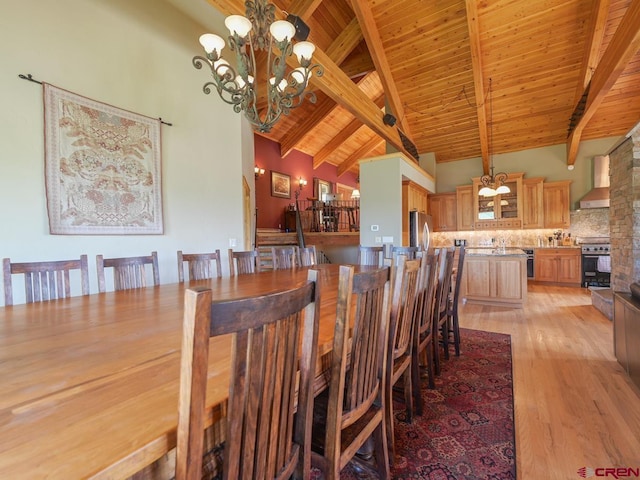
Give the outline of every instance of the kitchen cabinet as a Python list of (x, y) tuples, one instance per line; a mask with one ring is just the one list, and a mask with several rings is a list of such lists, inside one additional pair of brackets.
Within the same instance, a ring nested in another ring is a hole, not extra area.
[(468, 231), (474, 229), (474, 216), (473, 185), (466, 185), (456, 187), (456, 206), (457, 228), (458, 231)]
[(522, 307), (526, 300), (527, 295), (526, 254), (520, 249), (507, 249), (505, 255), (492, 253), (492, 249), (468, 249), (465, 254), (465, 263), (463, 272), (462, 285), (463, 298), (470, 303), (517, 307)]
[(523, 207), (522, 187), (523, 173), (513, 173), (508, 175), (505, 183), (510, 189), (509, 193), (497, 195), (493, 197), (484, 197), (477, 192), (483, 187), (479, 177), (473, 178), (474, 218), (474, 225), (476, 230), (513, 229), (518, 229), (522, 228)]
[(422, 187), (411, 181), (402, 181), (402, 193), (403, 205), (406, 198), (406, 212), (412, 211), (427, 212), (427, 191)]
[(640, 300), (628, 293), (614, 292), (614, 317), (613, 321), (614, 341), (614, 352), (617, 359), (633, 382), (640, 388)]
[(548, 182), (543, 183), (543, 206), (544, 228), (554, 228), (564, 229), (570, 227), (570, 180), (566, 181)]
[(430, 213), (432, 217), (434, 231), (457, 231), (457, 203), (456, 192), (451, 192), (447, 193), (429, 195), (429, 201)]
[(579, 247), (572, 247), (570, 248), (538, 248), (534, 250), (534, 277), (537, 282), (569, 286), (581, 286), (581, 251)]
[(427, 213), (428, 209), (427, 199), (428, 197), (426, 189), (411, 181), (407, 180), (402, 182), (402, 245), (409, 245), (409, 211), (417, 211)]
[(523, 207), (522, 228), (527, 229), (540, 229), (544, 228), (543, 191), (543, 183), (544, 179), (540, 177), (522, 179), (522, 201)]

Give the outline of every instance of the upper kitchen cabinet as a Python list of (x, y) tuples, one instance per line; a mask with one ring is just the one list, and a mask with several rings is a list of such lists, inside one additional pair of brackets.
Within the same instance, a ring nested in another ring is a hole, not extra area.
[(428, 191), (416, 183), (408, 180), (402, 180), (402, 245), (409, 245), (409, 212), (412, 211), (427, 213), (428, 209), (427, 201)]
[(548, 182), (543, 183), (543, 204), (544, 228), (555, 228), (564, 229), (570, 227), (570, 186), (571, 180), (566, 181)]
[[(404, 212), (415, 211), (426, 213), (428, 209), (427, 206), (427, 196), (428, 194), (427, 190), (414, 182), (408, 180), (402, 181), (402, 188), (403, 210)], [(409, 215), (405, 215), (406, 218)]]
[(544, 228), (543, 193), (543, 186), (544, 178), (540, 177), (524, 178), (522, 184), (523, 210), (522, 225), (524, 229), (540, 229)]
[(513, 173), (508, 175), (505, 185), (509, 187), (510, 191), (509, 193), (497, 195), (493, 197), (486, 197), (478, 194), (482, 184), (479, 177), (473, 179), (474, 217), (474, 225), (476, 230), (513, 229), (518, 229), (522, 228), (523, 211), (523, 173)]
[(456, 187), (456, 199), (457, 221), (457, 230), (464, 231), (474, 230), (474, 208), (473, 185), (466, 185)]
[(429, 195), (429, 202), (430, 212), (433, 222), (434, 231), (457, 231), (457, 209), (456, 192), (451, 192), (447, 193)]

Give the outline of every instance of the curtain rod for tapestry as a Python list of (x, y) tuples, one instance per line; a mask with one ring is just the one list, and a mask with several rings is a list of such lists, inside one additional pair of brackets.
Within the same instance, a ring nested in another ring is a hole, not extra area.
[[(33, 78), (34, 77), (30, 74), (25, 75), (23, 74), (19, 74), (18, 77), (24, 80), (25, 80), (42, 85), (43, 82), (37, 80)], [(173, 126), (173, 124), (165, 121), (163, 121), (161, 117), (157, 117), (160, 122), (160, 123), (168, 126)]]

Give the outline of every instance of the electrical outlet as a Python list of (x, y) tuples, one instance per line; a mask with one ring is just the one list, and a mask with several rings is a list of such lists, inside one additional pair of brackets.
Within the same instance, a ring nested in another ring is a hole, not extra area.
[(379, 231), (379, 225), (371, 225), (371, 231), (375, 232)]
[(230, 238), (229, 241), (229, 246), (232, 248), (237, 246), (237, 242), (236, 238)]
[(378, 236), (376, 236), (375, 239), (375, 243), (378, 244), (382, 243), (382, 237)]

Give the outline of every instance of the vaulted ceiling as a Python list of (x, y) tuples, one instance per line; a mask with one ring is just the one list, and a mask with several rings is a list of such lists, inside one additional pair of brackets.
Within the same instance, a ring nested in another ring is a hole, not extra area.
[[(640, 119), (640, 0), (272, 0), (280, 18), (286, 12), (300, 16), (311, 28), (310, 39), (318, 47), (313, 59), (324, 66), (324, 75), (311, 80), (318, 102), (304, 104), (282, 119), (267, 136), (280, 143), (283, 157), (294, 148), (314, 157), (314, 166), (327, 162), (337, 166), (338, 172), (357, 171), (359, 158), (384, 154), (386, 142), (410, 156), (414, 147), (420, 154), (434, 152), (437, 163), (480, 157), (487, 172), (490, 155), (560, 144), (567, 145), (567, 164), (574, 164), (580, 141), (626, 134)], [(224, 14), (245, 14), (243, 0), (173, 0), (174, 4), (205, 1)], [(394, 127), (383, 123), (384, 108), (398, 119)], [(403, 143), (400, 132), (411, 141)]]

